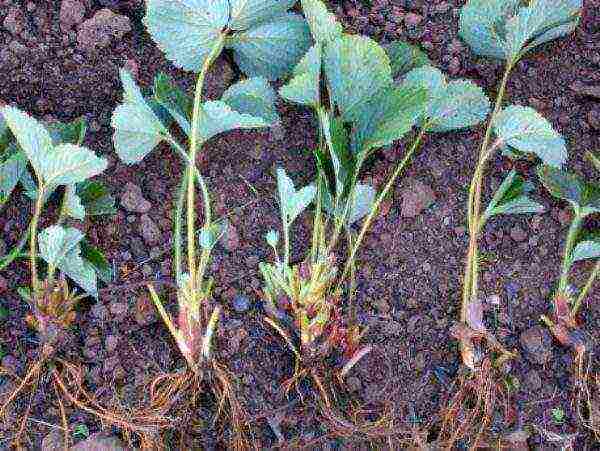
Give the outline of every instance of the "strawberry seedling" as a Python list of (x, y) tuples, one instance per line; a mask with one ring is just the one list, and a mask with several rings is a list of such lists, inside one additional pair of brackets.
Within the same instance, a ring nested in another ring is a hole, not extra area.
[[(216, 392), (220, 407), (229, 403), (233, 428), (236, 433), (241, 429), (240, 417), (241, 413), (228, 372), (214, 357), (214, 337), (222, 309), (212, 298), (213, 281), (207, 273), (213, 248), (223, 233), (223, 224), (213, 218), (208, 185), (196, 165), (197, 155), (213, 136), (232, 130), (268, 127), (279, 119), (274, 105), (275, 93), (267, 81), (284, 76), (306, 50), (309, 42), (309, 31), (303, 17), (289, 11), (295, 2), (270, 0), (251, 2), (239, 0), (187, 1), (148, 0), (144, 22), (152, 38), (177, 67), (198, 74), (193, 99), (174, 86), (166, 75), (156, 76), (152, 98), (145, 98), (129, 73), (120, 71), (124, 92), (123, 101), (113, 113), (114, 145), (121, 160), (130, 164), (139, 162), (162, 142), (166, 143), (182, 158), (186, 168), (175, 204), (174, 245), (174, 269), (177, 286), (178, 313), (175, 319), (168, 313), (154, 288), (149, 286), (151, 296), (161, 317), (168, 328), (187, 364), (187, 371), (161, 377), (152, 385), (153, 403), (169, 406), (184, 392), (195, 398), (199, 387), (206, 383)], [(219, 100), (203, 101), (204, 80), (214, 61), (224, 51), (231, 51), (238, 66), (249, 77), (228, 88)], [(204, 225), (198, 231), (195, 201), (198, 186), (202, 195)], [(180, 143), (170, 131), (170, 118), (187, 137), (187, 146)], [(244, 447), (238, 439), (233, 446)], [(185, 251), (183, 232), (184, 226), (186, 231)]]
[[(560, 277), (551, 298), (552, 306), (551, 315), (541, 317), (560, 344), (572, 350), (574, 354), (577, 401), (580, 409), (584, 401), (588, 420), (583, 423), (600, 436), (598, 408), (600, 400), (592, 395), (589, 388), (589, 363), (592, 351), (591, 341), (584, 333), (580, 327), (581, 308), (591, 292), (594, 284), (600, 273), (600, 230), (590, 231), (584, 230), (585, 220), (600, 213), (600, 184), (587, 181), (577, 175), (558, 169), (541, 165), (538, 170), (539, 179), (550, 194), (558, 199), (568, 202), (572, 210), (572, 218), (565, 242)], [(573, 268), (577, 262), (596, 261), (581, 289), (575, 288), (570, 279)]]
[[(471, 0), (461, 9), (459, 34), (477, 55), (498, 59), (505, 62), (504, 71), (495, 102), (478, 155), (478, 160), (470, 186), (468, 199), (467, 218), (470, 240), (466, 259), (460, 320), (453, 330), (453, 334), (459, 341), (463, 363), (470, 372), (463, 381), (461, 390), (452, 401), (446, 417), (441, 437), (446, 438), (451, 448), (459, 439), (466, 438), (476, 447), (481, 434), (475, 430), (490, 422), (495, 398), (488, 390), (494, 390), (495, 384), (480, 382), (493, 376), (484, 373), (513, 357), (513, 353), (506, 350), (485, 327), (479, 287), (480, 264), (479, 251), (479, 239), (489, 219), (499, 214), (521, 214), (541, 211), (542, 207), (527, 197), (526, 185), (514, 171), (509, 175), (491, 201), (487, 209), (482, 210), (485, 171), (489, 163), (501, 150), (513, 156), (534, 155), (550, 166), (559, 167), (565, 163), (567, 154), (564, 140), (541, 115), (531, 108), (515, 105), (503, 106), (510, 72), (524, 56), (542, 44), (570, 33), (577, 27), (582, 5), (581, 0), (557, 2), (546, 0), (533, 0), (526, 2), (519, 0)], [(475, 394), (475, 408), (466, 407), (470, 400), (463, 389), (472, 390)], [(499, 358), (492, 363), (483, 346), (484, 342)], [(460, 425), (455, 424), (458, 417), (463, 417)], [(464, 408), (471, 412), (466, 414), (459, 412)]]
[[(337, 381), (342, 381), (355, 365), (370, 352), (371, 347), (361, 343), (366, 331), (357, 324), (353, 299), (357, 253), (381, 204), (429, 132), (445, 132), (469, 127), (483, 121), (489, 112), (489, 102), (479, 87), (466, 80), (448, 81), (438, 69), (430, 66), (427, 58), (420, 50), (401, 42), (395, 42), (385, 48), (366, 37), (345, 34), (336, 19), (319, 0), (303, 0), (301, 4), (313, 37), (313, 44), (295, 68), (291, 80), (278, 91), (285, 100), (312, 108), (317, 119), (319, 141), (314, 153), (317, 170), (316, 182), (297, 191), (283, 169), (278, 169), (277, 178), (283, 239), (280, 246), (277, 232), (268, 232), (267, 241), (274, 250), (275, 262), (261, 264), (268, 324), (281, 335), (297, 359), (295, 375), (284, 384), (289, 388), (307, 376), (319, 391), (325, 409), (331, 414), (336, 390), (331, 386)], [(415, 139), (379, 193), (371, 186), (360, 182), (362, 168), (375, 150), (392, 144), (409, 134), (415, 125), (419, 128)], [(300, 213), (311, 203), (315, 204), (311, 245), (307, 257), (300, 263), (291, 261), (291, 226)], [(334, 250), (344, 241), (349, 254), (341, 265), (337, 260)], [(333, 370), (327, 360), (337, 352), (341, 357), (341, 365)], [(353, 228), (362, 220), (358, 232)]]
[[(72, 365), (62, 361), (58, 355), (65, 342), (67, 329), (74, 323), (76, 303), (89, 296), (98, 298), (98, 278), (110, 279), (109, 266), (101, 252), (86, 242), (83, 233), (75, 227), (64, 225), (69, 218), (81, 220), (89, 213), (89, 204), (81, 193), (104, 190), (102, 186), (88, 180), (106, 170), (107, 163), (105, 159), (97, 157), (92, 151), (81, 145), (85, 134), (85, 122), (79, 121), (69, 124), (53, 124), (46, 126), (17, 108), (5, 106), (0, 111), (7, 128), (4, 132), (6, 151), (9, 155), (0, 168), (5, 200), (20, 182), (34, 201), (33, 215), (25, 237), (2, 262), (3, 267), (9, 264), (22, 253), (25, 243), (29, 242), (29, 251), (27, 255), (30, 262), (31, 286), (17, 289), (27, 302), (31, 312), (27, 318), (28, 324), (37, 332), (40, 342), (39, 356), (18, 386), (1, 405), (0, 414), (4, 414), (8, 406), (29, 386), (36, 387), (44, 370), (51, 371), (56, 390), (67, 390), (57, 369)], [(63, 191), (61, 205), (56, 223), (39, 231), (39, 226), (44, 208), (50, 196), (59, 190)], [(26, 412), (21, 418), (21, 425), (15, 439), (17, 447), (28, 417), (30, 403)], [(103, 191), (104, 212), (111, 210), (111, 197)], [(45, 272), (41, 271), (39, 263), (40, 257), (46, 264)], [(68, 280), (72, 281), (79, 289), (69, 284)], [(33, 177), (29, 171), (29, 164), (33, 170)]]

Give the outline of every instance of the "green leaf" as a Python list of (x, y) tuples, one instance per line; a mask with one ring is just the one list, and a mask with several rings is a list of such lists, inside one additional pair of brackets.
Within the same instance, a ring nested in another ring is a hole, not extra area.
[(147, 0), (146, 16), (143, 21), (153, 39), (170, 60), (178, 67), (187, 71), (198, 72), (215, 43), (227, 24), (230, 14), (229, 0)]
[(470, 0), (468, 4), (461, 10), (459, 34), (476, 54), (515, 62), (527, 51), (539, 45), (572, 32), (577, 25), (582, 6), (582, 0), (531, 0), (526, 7), (521, 7), (521, 0)]
[(243, 114), (233, 110), (229, 105), (222, 101), (209, 101), (202, 104), (202, 113), (200, 118), (198, 131), (201, 142), (205, 142), (211, 138), (219, 134), (230, 130), (268, 127), (270, 124), (262, 118), (257, 117), (247, 114)]
[(422, 88), (406, 86), (388, 88), (370, 100), (364, 109), (364, 113), (357, 122), (353, 138), (353, 148), (355, 152), (365, 153), (374, 148), (388, 145), (401, 138), (413, 127), (426, 109), (428, 104), (427, 92)]
[(84, 259), (91, 264), (98, 276), (104, 283), (109, 284), (113, 281), (113, 269), (103, 253), (96, 247), (84, 240), (81, 243), (81, 254)]
[(321, 47), (316, 43), (302, 58), (294, 70), (292, 79), (285, 85), (280, 88), (279, 93), (283, 98), (289, 101), (304, 105), (310, 105), (315, 107), (319, 104), (320, 94), (321, 63), (322, 55)]
[(40, 160), (39, 174), (48, 186), (67, 185), (80, 182), (99, 174), (107, 168), (107, 160), (98, 157), (89, 149), (71, 144), (61, 144), (45, 154), (44, 158)]
[(73, 121), (65, 123), (61, 122), (55, 122), (47, 123), (46, 127), (50, 134), (52, 141), (55, 146), (62, 143), (68, 143), (80, 145), (83, 143), (87, 129), (87, 124), (84, 118), (79, 118)]
[(544, 206), (530, 199), (527, 195), (530, 189), (521, 176), (513, 169), (504, 180), (493, 197), (483, 215), (483, 223), (493, 216), (508, 214), (517, 214), (540, 213), (545, 211)]
[(227, 38), (226, 46), (234, 50), (234, 59), (244, 73), (251, 77), (260, 76), (270, 80), (275, 80), (281, 78), (290, 72), (309, 48), (311, 43), (310, 32), (304, 18), (291, 12), (286, 14), (278, 16), (267, 22), (261, 23), (250, 29), (233, 35)]
[(376, 192), (372, 186), (363, 184), (356, 184), (352, 205), (349, 209), (347, 224), (351, 225), (357, 222), (367, 215), (371, 210), (375, 202)]
[(301, 0), (302, 9), (310, 28), (314, 40), (318, 43), (324, 43), (332, 41), (340, 37), (342, 33), (342, 26), (337, 20), (335, 15), (327, 10), (327, 8), (323, 2), (319, 0)]
[(268, 245), (275, 249), (276, 248), (279, 241), (279, 236), (278, 232), (274, 230), (270, 230), (265, 236), (265, 240), (266, 240)]
[(265, 78), (259, 77), (255, 77), (249, 79), (243, 80), (229, 87), (224, 93), (221, 100), (226, 103), (234, 110), (240, 113), (251, 115), (255, 117), (264, 119), (265, 122), (272, 125), (280, 120), (275, 104), (276, 100), (276, 95), (274, 90)]
[(38, 236), (40, 256), (50, 265), (57, 266), (62, 262), (70, 251), (77, 246), (84, 237), (83, 233), (77, 229), (72, 227), (64, 227), (57, 225), (53, 225), (39, 232)]
[(94, 265), (88, 261), (83, 259), (81, 255), (81, 249), (79, 245), (75, 245), (67, 254), (57, 266), (60, 271), (70, 278), (88, 294), (96, 298), (98, 297), (97, 288), (97, 277)]
[(288, 177), (283, 168), (277, 168), (277, 174), (278, 192), (283, 215), (284, 215), (283, 221), (288, 225), (292, 224), (301, 212), (302, 213), (314, 199), (316, 192), (315, 186), (311, 184), (297, 191), (294, 186), (293, 181)]
[(154, 98), (161, 106), (167, 110), (172, 117), (188, 136), (191, 132), (191, 127), (190, 125), (193, 107), (193, 99), (175, 85), (171, 78), (167, 75), (163, 73), (159, 73), (155, 78), (154, 83)]
[(586, 240), (578, 243), (571, 255), (572, 262), (577, 262), (582, 260), (600, 258), (600, 241), (594, 240)]
[(199, 234), (199, 242), (201, 247), (205, 249), (211, 250), (218, 242), (227, 232), (228, 222), (222, 221), (217, 221), (209, 225), (205, 225), (201, 230)]
[(338, 117), (331, 118), (325, 110), (320, 111), (324, 116), (323, 121), (324, 129), (323, 131), (330, 151), (328, 156), (317, 154), (321, 166), (324, 171), (329, 170), (330, 163), (335, 177), (335, 192), (338, 199), (342, 197), (347, 188), (347, 186), (354, 171), (354, 164), (353, 157), (349, 148), (349, 137), (343, 121)]
[(326, 48), (324, 62), (324, 68), (330, 88), (332, 100), (339, 109), (342, 119), (346, 121), (359, 121), (364, 111), (365, 107), (376, 94), (393, 84), (389, 59), (383, 48), (371, 39), (363, 36), (345, 35), (330, 43)]
[(124, 90), (123, 103), (116, 108), (112, 116), (112, 126), (115, 130), (113, 137), (115, 149), (122, 161), (129, 164), (139, 162), (163, 140), (166, 129), (145, 100), (139, 88), (135, 83), (131, 75), (126, 70), (122, 69), (120, 75)]
[(559, 167), (565, 163), (567, 158), (567, 151), (565, 141), (552, 127), (550, 123), (532, 108), (512, 105), (500, 112), (493, 126), (495, 134), (507, 145), (521, 152), (535, 154), (547, 165)]
[(21, 178), (27, 167), (27, 161), (25, 155), (21, 152), (18, 151), (11, 154), (4, 162), (0, 163), (0, 205), (7, 201)]
[(81, 200), (77, 194), (76, 195), (75, 185), (67, 185), (65, 193), (65, 205), (66, 213), (71, 217), (78, 220), (84, 220), (86, 212)]
[(392, 73), (392, 77), (396, 78), (405, 74), (414, 69), (425, 66), (431, 66), (432, 64), (426, 53), (425, 53), (416, 46), (407, 43), (402, 41), (394, 41), (389, 44), (385, 45), (384, 48), (390, 60)]
[(52, 149), (52, 141), (49, 133), (42, 123), (27, 114), (14, 107), (6, 106), (0, 110), (8, 126), (15, 137), (19, 145), (26, 155), (38, 176), (41, 176), (41, 168), (44, 162), (47, 162), (47, 155)]
[(554, 167), (540, 165), (537, 170), (538, 177), (544, 186), (552, 196), (567, 201), (577, 208), (584, 202), (585, 182), (578, 176)]
[(248, 29), (256, 25), (270, 20), (287, 12), (296, 2), (295, 0), (230, 0), (230, 16), (228, 28), (236, 31)]
[(84, 181), (76, 185), (76, 193), (80, 198), (85, 210), (86, 216), (110, 215), (116, 213), (115, 200), (107, 188), (103, 183), (96, 181)]

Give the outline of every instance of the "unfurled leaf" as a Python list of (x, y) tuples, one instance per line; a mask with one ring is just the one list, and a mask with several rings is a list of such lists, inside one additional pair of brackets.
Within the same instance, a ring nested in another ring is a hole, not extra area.
[(6, 106), (0, 110), (8, 126), (15, 137), (19, 145), (26, 155), (38, 176), (41, 176), (40, 169), (43, 163), (47, 161), (47, 155), (53, 148), (51, 137), (47, 129), (38, 121), (26, 113), (14, 107)]
[(356, 184), (352, 205), (349, 209), (347, 224), (351, 225), (357, 222), (367, 215), (371, 210), (374, 204), (376, 196), (376, 191), (372, 186), (363, 184)]
[(535, 154), (547, 165), (559, 167), (565, 163), (567, 158), (567, 151), (565, 141), (560, 134), (556, 132), (548, 121), (532, 108), (512, 105), (501, 111), (493, 124), (495, 134), (507, 145), (521, 152)]
[(226, 131), (237, 129), (262, 128), (267, 127), (270, 125), (265, 119), (247, 114), (243, 114), (233, 110), (229, 105), (222, 101), (209, 101), (202, 104), (202, 113), (200, 117), (198, 131), (201, 142), (205, 142), (215, 136)]
[(224, 93), (221, 100), (226, 103), (234, 110), (240, 113), (250, 115), (262, 119), (270, 125), (280, 120), (275, 104), (276, 100), (276, 96), (275, 92), (267, 80), (261, 77), (255, 77), (249, 79), (243, 80), (229, 87)]
[(77, 229), (72, 227), (64, 227), (57, 225), (53, 225), (39, 232), (38, 236), (40, 256), (49, 264), (54, 266), (58, 266), (70, 251), (79, 244), (84, 237), (83, 233)]
[(302, 58), (294, 70), (292, 79), (285, 85), (280, 88), (279, 93), (286, 100), (300, 104), (316, 107), (319, 103), (320, 97), (320, 92), (321, 66), (322, 54), (321, 47), (316, 43)]
[(247, 30), (235, 34), (227, 38), (226, 45), (234, 51), (234, 59), (241, 69), (250, 77), (260, 76), (272, 80), (279, 79), (290, 72), (309, 48), (311, 43), (310, 32), (305, 20), (299, 15), (292, 13), (287, 13), (275, 17), (269, 21), (261, 23)]
[(61, 122), (55, 122), (47, 123), (46, 126), (50, 134), (52, 141), (55, 146), (62, 143), (67, 143), (79, 145), (83, 143), (87, 129), (87, 124), (84, 118), (80, 118), (70, 122), (65, 123)]
[(353, 140), (353, 149), (355, 153), (365, 153), (374, 148), (388, 145), (401, 138), (413, 127), (422, 116), (428, 105), (428, 96), (425, 90), (419, 87), (401, 86), (383, 90), (379, 95), (375, 96), (365, 105), (363, 115), (357, 120)]
[(363, 36), (349, 35), (343, 35), (325, 47), (324, 68), (330, 88), (332, 100), (339, 109), (342, 119), (346, 121), (359, 121), (368, 103), (378, 93), (392, 85), (392, 78), (389, 58), (381, 46), (371, 39)]
[(23, 152), (15, 151), (4, 161), (0, 165), (0, 206), (8, 199), (26, 170), (27, 166), (27, 160)]
[(175, 85), (169, 76), (163, 73), (159, 73), (155, 78), (154, 83), (154, 98), (161, 106), (167, 110), (172, 117), (186, 134), (190, 135), (190, 124), (193, 107), (193, 99)]
[(302, 9), (308, 23), (315, 42), (320, 43), (324, 43), (332, 41), (341, 36), (343, 30), (341, 24), (337, 21), (336, 16), (328, 11), (324, 3), (320, 0), (301, 0)]
[(392, 77), (396, 78), (405, 74), (414, 69), (425, 66), (431, 66), (431, 63), (427, 55), (417, 47), (402, 41), (394, 41), (383, 47), (388, 55), (391, 65)]
[(107, 160), (98, 157), (89, 149), (71, 144), (62, 144), (55, 147), (49, 152), (45, 154), (44, 158), (39, 161), (40, 166), (37, 170), (48, 186), (61, 185), (67, 185), (81, 182), (103, 172), (107, 166)]
[(120, 75), (124, 90), (123, 103), (116, 108), (112, 116), (112, 126), (115, 130), (113, 137), (115, 149), (122, 161), (129, 164), (139, 162), (163, 140), (166, 131), (164, 126), (144, 99), (143, 95), (131, 76), (126, 70), (122, 69)]
[(97, 277), (94, 265), (88, 261), (82, 258), (80, 245), (75, 245), (65, 256), (57, 266), (59, 270), (71, 279), (88, 294), (97, 298)]
[(229, 29), (238, 31), (248, 29), (260, 23), (267, 22), (287, 12), (296, 2), (295, 0), (229, 0), (230, 6), (230, 17), (228, 25)]
[(86, 181), (81, 183), (77, 184), (76, 191), (85, 209), (85, 214), (89, 216), (108, 215), (116, 213), (115, 200), (103, 183), (95, 181)]
[(230, 16), (229, 0), (149, 0), (146, 2), (147, 8), (144, 23), (153, 39), (170, 60), (178, 67), (188, 71), (198, 72), (212, 48), (218, 37), (226, 26)]
[(545, 210), (544, 206), (530, 199), (527, 195), (529, 188), (522, 177), (513, 169), (504, 180), (493, 197), (483, 215), (483, 223), (493, 216), (507, 214), (516, 214), (541, 213)]
[(585, 240), (578, 243), (571, 255), (571, 261), (575, 262), (583, 260), (590, 259), (600, 258), (600, 241), (596, 240)]
[(567, 34), (573, 31), (577, 24), (582, 5), (582, 0), (531, 0), (527, 6), (522, 6), (521, 0), (470, 0), (466, 6), (461, 9), (459, 34), (476, 54), (515, 62), (527, 51), (543, 43)]
[(406, 74), (402, 83), (404, 87), (421, 88), (427, 90), (429, 101), (426, 111), (423, 116), (423, 122), (427, 124), (428, 130), (435, 132), (446, 132), (471, 127), (485, 120), (490, 110), (490, 104), (489, 100), (481, 88), (468, 80), (457, 80), (447, 83), (445, 76), (439, 69), (429, 66), (424, 66), (412, 70)]
[(79, 197), (76, 193), (75, 185), (67, 185), (65, 193), (64, 205), (66, 213), (71, 217), (78, 220), (83, 220), (85, 217), (85, 209)]
[(108, 284), (113, 281), (113, 269), (103, 253), (96, 247), (84, 240), (80, 243), (81, 249), (81, 254), (84, 259), (92, 265), (98, 276), (104, 283)]

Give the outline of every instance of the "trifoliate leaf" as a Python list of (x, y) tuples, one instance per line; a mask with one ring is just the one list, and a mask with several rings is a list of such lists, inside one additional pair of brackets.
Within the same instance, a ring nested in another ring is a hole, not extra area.
[(351, 225), (357, 222), (367, 215), (371, 210), (374, 204), (376, 196), (376, 191), (372, 186), (363, 184), (357, 184), (355, 188), (352, 205), (349, 209), (347, 224)]
[(302, 9), (308, 23), (315, 42), (320, 43), (324, 43), (332, 41), (341, 36), (343, 30), (341, 24), (337, 21), (336, 16), (328, 11), (324, 3), (320, 0), (301, 0)]
[(99, 278), (105, 283), (108, 284), (113, 281), (113, 271), (111, 266), (103, 252), (96, 247), (84, 240), (80, 243), (81, 249), (81, 254), (83, 258), (92, 265)]
[(75, 185), (67, 185), (65, 192), (65, 210), (68, 215), (73, 218), (79, 220), (83, 220), (85, 217), (85, 209), (80, 198), (76, 193)]
[(154, 98), (161, 106), (167, 110), (172, 117), (186, 134), (189, 135), (191, 131), (190, 123), (193, 109), (193, 99), (175, 85), (171, 78), (167, 75), (163, 73), (159, 73), (155, 78), (154, 83)]
[(41, 176), (40, 168), (46, 160), (48, 154), (52, 149), (52, 141), (50, 135), (45, 127), (38, 121), (26, 113), (14, 107), (6, 106), (0, 110), (7, 124), (22, 150), (24, 151), (29, 161), (32, 165), (36, 173)]
[(116, 213), (115, 200), (107, 188), (103, 183), (96, 181), (86, 181), (76, 185), (76, 192), (80, 199), (85, 209), (85, 214), (89, 216), (108, 215)]
[(229, 0), (148, 0), (144, 23), (153, 39), (170, 60), (178, 67), (188, 71), (198, 72), (211, 50), (219, 35), (227, 24), (230, 14)]
[(416, 46), (407, 43), (402, 41), (394, 41), (389, 44), (385, 45), (384, 48), (390, 60), (392, 73), (392, 77), (396, 78), (403, 75), (416, 68), (426, 66), (430, 66), (431, 62), (426, 54)]
[(270, 125), (265, 119), (246, 114), (243, 114), (233, 110), (229, 105), (222, 101), (209, 101), (202, 104), (202, 113), (200, 117), (198, 131), (201, 142), (205, 142), (211, 138), (223, 132), (236, 129), (262, 128)]
[(427, 108), (428, 100), (427, 92), (423, 89), (407, 86), (400, 86), (387, 89), (381, 92), (378, 96), (374, 96), (364, 109), (364, 113), (357, 122), (353, 138), (353, 149), (356, 153), (367, 152), (373, 148), (388, 145), (401, 138), (412, 128)]
[(521, 7), (522, 2), (518, 0), (470, 0), (468, 4), (461, 10), (459, 34), (477, 55), (509, 60), (514, 63), (527, 51), (543, 43), (565, 35), (573, 31), (577, 24), (582, 6), (582, 0), (531, 0), (527, 6)]
[(586, 240), (578, 243), (571, 255), (572, 262), (575, 262), (583, 260), (590, 259), (600, 258), (600, 241), (594, 240)]
[(314, 106), (318, 105), (320, 97), (320, 92), (321, 64), (322, 54), (321, 47), (317, 44), (310, 48), (300, 61), (294, 70), (292, 79), (285, 85), (280, 88), (279, 93), (286, 100), (300, 104)]
[(27, 160), (24, 154), (19, 151), (15, 151), (4, 161), (0, 165), (0, 205), (7, 201), (21, 178), (27, 167)]
[(295, 0), (230, 0), (230, 16), (228, 28), (236, 31), (248, 29), (257, 24), (268, 21), (287, 12), (296, 2)]
[(261, 23), (250, 29), (233, 35), (227, 38), (226, 46), (234, 50), (234, 60), (249, 77), (261, 76), (270, 80), (277, 80), (290, 72), (310, 47), (310, 32), (305, 21), (300, 15), (289, 13), (278, 16), (267, 22)]
[(57, 146), (45, 155), (45, 156), (40, 162), (39, 172), (48, 186), (59, 185), (67, 185), (80, 182), (99, 174), (105, 170), (107, 166), (107, 160), (98, 157), (89, 149), (71, 144), (62, 144)]
[(123, 103), (116, 108), (112, 116), (112, 126), (115, 130), (113, 137), (115, 149), (122, 161), (129, 164), (136, 163), (140, 161), (164, 139), (163, 135), (166, 131), (164, 126), (144, 99), (141, 92), (131, 76), (126, 70), (122, 69), (120, 75), (124, 90)]
[(545, 164), (557, 167), (562, 166), (567, 160), (567, 151), (564, 138), (552, 128), (551, 124), (532, 108), (512, 105), (500, 112), (493, 126), (495, 134), (507, 145), (519, 151), (526, 153), (532, 153), (538, 156)]
[(57, 225), (53, 225), (39, 232), (38, 237), (40, 255), (49, 265), (58, 266), (69, 252), (84, 238), (84, 234), (76, 228), (70, 227), (64, 227)]
[(97, 277), (94, 265), (88, 261), (83, 259), (81, 255), (81, 249), (79, 244), (70, 250), (57, 266), (59, 270), (71, 279), (88, 294), (96, 298), (98, 297), (97, 288)]
[(251, 115), (255, 117), (264, 119), (269, 124), (271, 125), (280, 120), (275, 104), (276, 100), (276, 95), (274, 90), (265, 78), (259, 77), (254, 77), (239, 82), (233, 85), (226, 90), (221, 98), (221, 100), (229, 105), (234, 110), (240, 113)]
[(52, 141), (55, 146), (62, 143), (68, 143), (80, 145), (83, 143), (87, 129), (87, 124), (84, 118), (80, 118), (70, 122), (65, 123), (61, 122), (55, 122), (47, 123), (46, 127), (50, 134)]
[(389, 59), (383, 48), (371, 39), (363, 36), (344, 35), (326, 46), (324, 62), (324, 68), (330, 88), (333, 101), (340, 111), (342, 119), (346, 121), (358, 121), (364, 112), (365, 106), (376, 94), (392, 85), (391, 69)]

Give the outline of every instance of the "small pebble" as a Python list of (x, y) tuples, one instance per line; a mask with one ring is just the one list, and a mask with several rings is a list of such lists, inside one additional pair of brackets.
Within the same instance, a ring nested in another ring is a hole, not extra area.
[(238, 294), (233, 299), (233, 307), (236, 312), (241, 313), (246, 312), (250, 307), (250, 301), (248, 297), (247, 296)]

